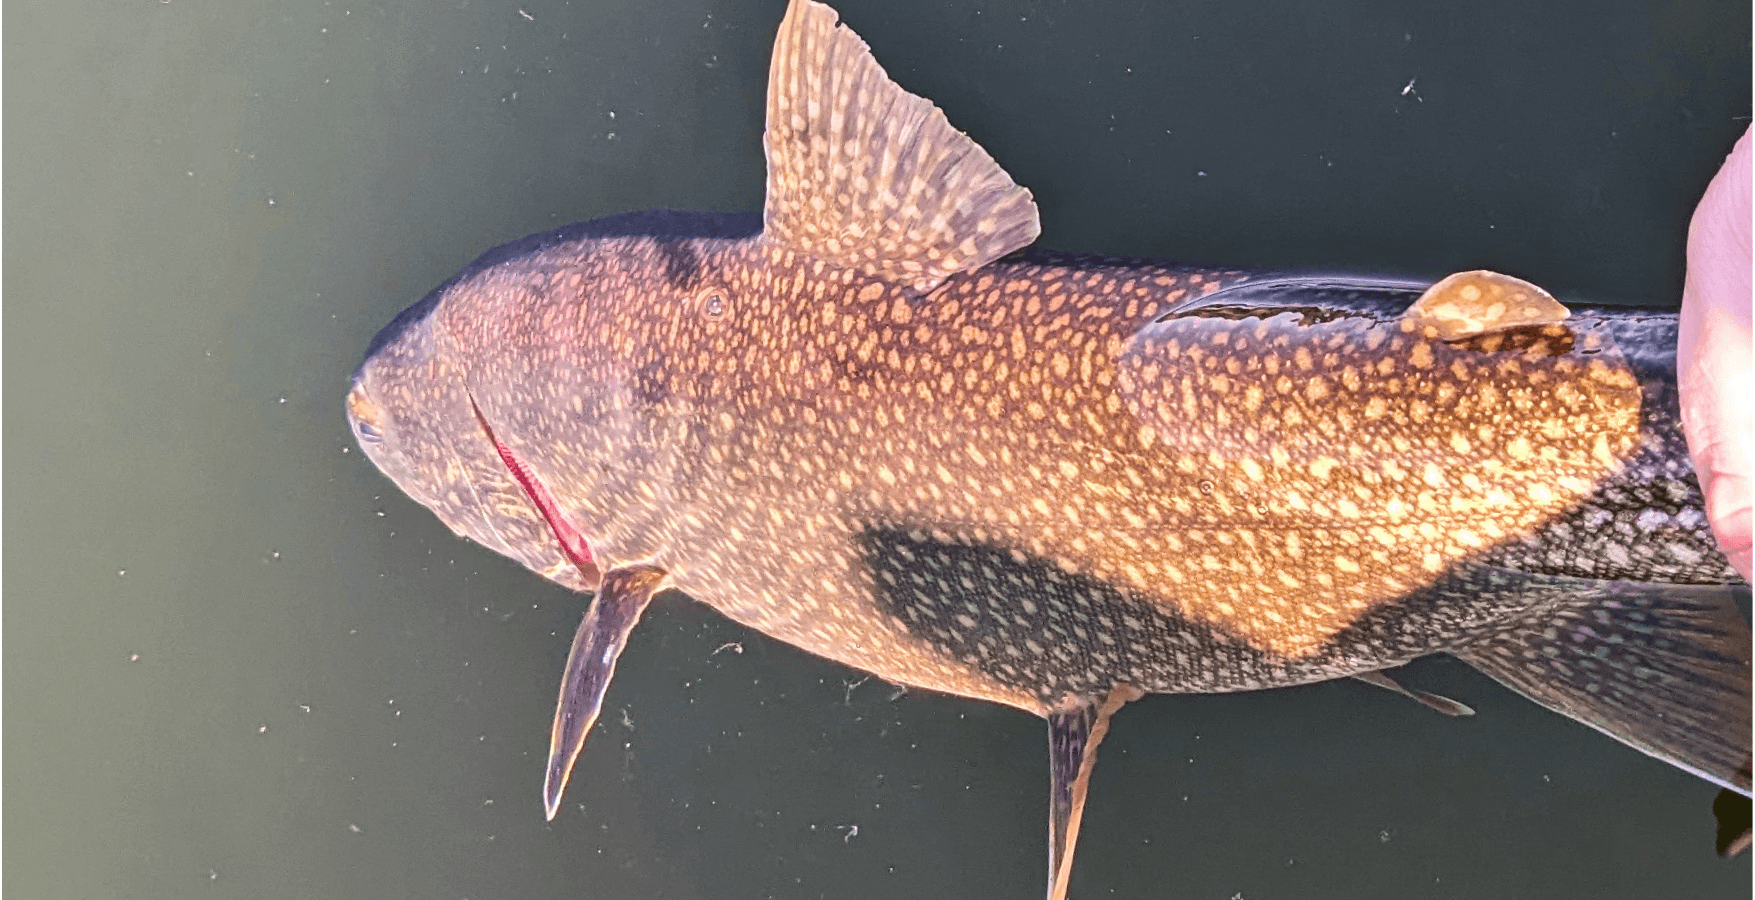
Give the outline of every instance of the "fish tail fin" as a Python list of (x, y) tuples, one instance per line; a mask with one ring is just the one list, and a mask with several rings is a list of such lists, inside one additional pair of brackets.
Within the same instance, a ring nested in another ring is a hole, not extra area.
[(1487, 675), (1540, 704), (1605, 733), (1635, 748), (1747, 797), (1751, 790), (1751, 634), (1728, 586), (1654, 585), (1628, 582), (1593, 582), (1557, 609), (1545, 607), (1541, 615), (1476, 644), (1451, 651)]

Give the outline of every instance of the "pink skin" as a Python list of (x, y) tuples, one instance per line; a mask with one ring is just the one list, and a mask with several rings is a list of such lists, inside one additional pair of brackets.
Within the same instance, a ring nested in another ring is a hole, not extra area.
[(1680, 319), (1678, 370), (1684, 431), (1706, 499), (1708, 518), (1716, 538), (1745, 582), (1751, 580), (1751, 506), (1755, 485), (1755, 414), (1755, 370), (1752, 366), (1751, 213), (1751, 134), (1747, 129), (1703, 195), (1690, 224), (1687, 248), (1687, 273)]

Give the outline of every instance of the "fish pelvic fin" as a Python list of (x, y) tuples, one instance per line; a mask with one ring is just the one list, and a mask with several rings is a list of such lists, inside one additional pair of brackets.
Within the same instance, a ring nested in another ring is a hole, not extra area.
[(1358, 673), (1351, 677), (1356, 680), (1405, 696), (1432, 710), (1451, 717), (1473, 716), (1475, 712), (1471, 707), (1450, 698), (1420, 690), (1405, 687), (1380, 670), (1368, 672)]
[(1032, 242), (1041, 230), (1032, 198), (973, 140), (953, 127), (933, 103), (904, 90), (887, 76), (866, 45), (828, 6), (809, 0), (793, 0), (777, 34), (770, 68), (764, 140), (767, 162), (764, 239), (804, 254), (926, 293), (957, 272), (971, 271)]
[(1071, 698), (1048, 714), (1051, 783), (1050, 798), (1048, 900), (1064, 900), (1068, 887), (1072, 862), (1098, 746), (1106, 735), (1111, 716), (1123, 705), (1142, 696), (1143, 692), (1129, 685), (1116, 685), (1105, 699)]
[(664, 587), (669, 578), (665, 571), (647, 563), (616, 567), (603, 574), (595, 599), (574, 637), (562, 682), (551, 731), (544, 786), (544, 803), (546, 818), (553, 821), (572, 768), (599, 713), (621, 651), (653, 596)]
[(1751, 790), (1751, 708), (1750, 631), (1728, 586), (1669, 585), (1587, 580), (1565, 603), (1485, 641), (1452, 652), (1487, 675), (1540, 704), (1598, 730), (1626, 744), (1747, 797)]

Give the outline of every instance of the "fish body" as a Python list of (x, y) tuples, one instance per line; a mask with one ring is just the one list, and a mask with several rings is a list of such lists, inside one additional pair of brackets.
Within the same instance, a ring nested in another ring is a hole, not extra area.
[(1678, 423), (1673, 311), (1561, 306), (1531, 285), (1488, 273), (1464, 273), (1433, 286), (1337, 276), (1257, 273), (1027, 249), (1037, 230), (1031, 198), (931, 105), (898, 89), (826, 6), (797, 1), (783, 23), (769, 82), (769, 197), (763, 215), (640, 212), (558, 229), (491, 252), (400, 317), (375, 340), (349, 394), (349, 416), (374, 463), (454, 530), (598, 600), (577, 639), (557, 711), (547, 799), (551, 816), (626, 638), (653, 592), (672, 586), (763, 633), (895, 682), (1010, 705), (1049, 718), (1056, 764), (1050, 881), (1062, 890), (1092, 753), (1114, 708), (1141, 692), (1233, 692), (1371, 674), (1433, 652), (1453, 652), (1544, 703), (1734, 790), (1748, 793), (1748, 633), (1719, 588), (1734, 576), (1712, 540)]
[[(1337, 278), (1265, 277), (1142, 261), (1025, 251), (951, 279), (929, 294), (847, 274), (749, 237), (695, 238), (646, 234), (607, 238), (560, 236), (454, 284), (432, 315), (476, 404), (606, 558), (652, 561), (670, 572), (677, 588), (755, 629), (897, 682), (994, 700), (1041, 713), (1061, 698), (1126, 682), (1154, 692), (1245, 690), (1310, 682), (1393, 665), (1470, 640), (1539, 603), (1541, 577), (1723, 583), (1727, 570), (1708, 533), (1675, 412), (1673, 312), (1616, 308), (1577, 310), (1567, 324), (1448, 343), (1401, 332), (1399, 322), (1422, 288)], [(453, 527), (575, 588), (583, 585), (515, 484), (502, 476), (485, 503), (435, 506)], [(1471, 566), (1521, 574), (1532, 583), (1481, 594)], [(737, 223), (663, 217), (674, 232), (736, 233)], [(651, 216), (596, 228), (654, 231)], [(586, 292), (577, 286), (627, 284), (626, 291)], [(469, 517), (484, 504), (503, 522)]]

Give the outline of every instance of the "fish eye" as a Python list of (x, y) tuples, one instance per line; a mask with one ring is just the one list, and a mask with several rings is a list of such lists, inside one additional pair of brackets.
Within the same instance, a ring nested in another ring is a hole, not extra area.
[(723, 295), (719, 291), (714, 291), (707, 294), (704, 303), (704, 309), (709, 316), (717, 317), (723, 314), (725, 306)]
[(356, 422), (358, 433), (362, 440), (374, 443), (382, 441), (382, 432), (376, 427), (370, 423), (363, 421)]

